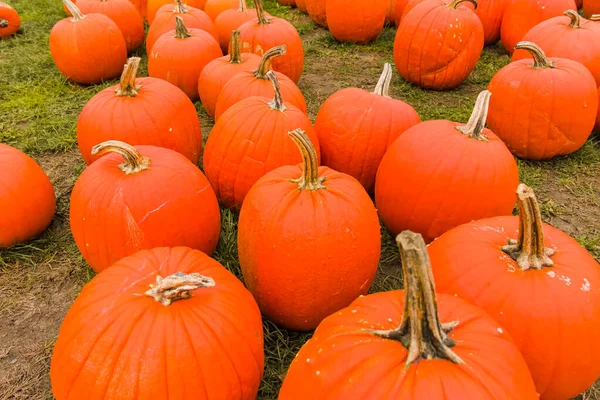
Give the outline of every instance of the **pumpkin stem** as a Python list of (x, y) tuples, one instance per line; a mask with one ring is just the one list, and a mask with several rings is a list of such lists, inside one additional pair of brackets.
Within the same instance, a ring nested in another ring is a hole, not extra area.
[(232, 30), (231, 34), (230, 47), (230, 56), (228, 62), (231, 64), (239, 64), (244, 63), (241, 54), (241, 45), (240, 30)]
[(467, 124), (465, 125), (456, 126), (456, 129), (462, 133), (469, 136), (469, 137), (483, 141), (488, 141), (488, 139), (482, 132), (485, 126), (487, 118), (490, 100), (492, 94), (489, 90), (484, 90), (479, 94), (473, 111)]
[(515, 50), (522, 49), (527, 51), (533, 56), (534, 62), (532, 68), (537, 69), (550, 68), (554, 68), (554, 63), (548, 59), (543, 51), (539, 46), (532, 42), (522, 41), (515, 45)]
[(554, 250), (544, 246), (544, 236), (540, 209), (535, 194), (532, 189), (524, 184), (520, 184), (517, 190), (517, 204), (519, 215), (519, 235), (518, 240), (509, 239), (508, 245), (502, 247), (502, 250), (513, 258), (517, 263), (521, 270), (525, 271), (531, 269), (540, 270), (544, 267), (550, 267), (555, 264), (550, 257), (554, 254)]
[(175, 35), (174, 37), (178, 39), (184, 39), (188, 38), (192, 36), (185, 25), (183, 20), (181, 17), (177, 16), (176, 18), (175, 16)]
[(165, 306), (169, 306), (174, 301), (183, 299), (187, 299), (191, 297), (191, 291), (206, 287), (211, 287), (215, 286), (214, 278), (206, 277), (198, 273), (186, 274), (178, 272), (164, 278), (158, 275), (156, 276), (156, 284), (151, 284), (149, 290), (144, 293)]
[(175, 0), (175, 5), (173, 11), (173, 13), (182, 14), (187, 13), (187, 7), (183, 2), (182, 0)]
[(571, 18), (571, 23), (570, 21), (569, 26), (576, 29), (581, 28), (581, 18), (577, 11), (571, 10), (566, 10), (563, 14)]
[(138, 57), (131, 57), (126, 64), (121, 76), (119, 86), (116, 91), (116, 95), (122, 97), (135, 97), (142, 85), (136, 85), (135, 81), (137, 76), (137, 73), (141, 59)]
[(8, 21), (4, 19), (1, 19), (0, 17), (0, 28), (4, 28), (8, 27)]
[(273, 86), (274, 90), (274, 97), (272, 101), (268, 103), (268, 104), (272, 110), (282, 111), (282, 112), (286, 110), (279, 86), (278, 80), (274, 71), (270, 71), (266, 73), (269, 80), (270, 80)]
[(373, 93), (381, 96), (389, 98), (389, 89), (392, 77), (392, 69), (391, 64), (385, 62), (383, 71), (375, 88)]
[(291, 180), (290, 181), (298, 184), (298, 190), (321, 190), (327, 188), (323, 184), (327, 177), (319, 177), (318, 168), (318, 160), (316, 151), (311, 141), (304, 131), (300, 129), (296, 129), (296, 130), (288, 132), (288, 134), (298, 147), (302, 155), (303, 163), (303, 174), (299, 179)]
[(74, 3), (70, 0), (62, 0), (64, 5), (68, 10), (72, 16), (72, 21), (77, 21), (81, 20), (85, 18), (85, 16)]
[(588, 20), (596, 22), (596, 21), (600, 21), (600, 14), (593, 14), (595, 15), (591, 15), (588, 19)]
[(464, 364), (463, 360), (450, 349), (456, 344), (447, 334), (457, 326), (458, 322), (440, 323), (439, 318), (435, 286), (429, 257), (425, 243), (421, 235), (409, 231), (405, 231), (397, 236), (396, 241), (400, 251), (405, 282), (405, 306), (401, 323), (396, 329), (372, 331), (372, 333), (383, 338), (399, 341), (408, 351), (405, 367), (407, 368), (421, 359), (446, 359), (458, 364)]
[(264, 80), (268, 79), (266, 73), (270, 70), (271, 66), (272, 59), (276, 57), (285, 55), (287, 49), (286, 45), (281, 45), (272, 48), (266, 51), (263, 55), (260, 63), (256, 71), (254, 72), (254, 76), (259, 79), (264, 79)]
[(243, 12), (244, 12), (248, 9), (247, 4), (245, 0), (240, 0), (239, 3), (239, 7), (238, 11)]
[(257, 13), (258, 23), (260, 25), (270, 24), (270, 19), (266, 18), (263, 5), (262, 0), (256, 0), (254, 1)]
[(150, 164), (150, 159), (144, 157), (132, 146), (123, 142), (115, 140), (108, 140), (93, 147), (91, 153), (93, 155), (103, 155), (107, 153), (114, 152), (121, 154), (125, 161), (124, 163), (119, 165), (119, 168), (128, 175), (140, 172), (147, 169)]
[(459, 5), (464, 2), (467, 1), (473, 4), (475, 9), (477, 9), (478, 5), (477, 0), (454, 0), (446, 6), (455, 9), (457, 9), (458, 5)]

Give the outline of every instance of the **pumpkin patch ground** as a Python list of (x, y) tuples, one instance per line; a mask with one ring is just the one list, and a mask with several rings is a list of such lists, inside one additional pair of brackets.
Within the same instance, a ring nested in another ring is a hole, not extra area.
[[(77, 118), (84, 105), (98, 92), (116, 84), (116, 79), (89, 88), (66, 81), (54, 65), (48, 47), (48, 37), (53, 24), (66, 17), (61, 2), (53, 0), (14, 0), (10, 3), (20, 14), (25, 33), (0, 42), (0, 142), (17, 148), (32, 156), (49, 176), (56, 192), (57, 212), (48, 230), (36, 239), (0, 251), (0, 400), (51, 400), (50, 360), (60, 326), (69, 308), (81, 290), (96, 274), (79, 253), (69, 228), (69, 199), (75, 182), (86, 166), (78, 150), (76, 131)], [(533, 188), (539, 201), (544, 222), (569, 233), (600, 262), (600, 135), (595, 131), (581, 149), (567, 157), (544, 161), (518, 161), (520, 181)], [(393, 63), (395, 28), (386, 27), (375, 42), (362, 46), (336, 42), (328, 31), (314, 24), (307, 15), (271, 0), (265, 0), (264, 7), (270, 15), (290, 21), (300, 33), (305, 53), (304, 70), (298, 85), (306, 100), (309, 118), (314, 121), (321, 105), (331, 95), (341, 89), (351, 87), (372, 91), (380, 76), (384, 63)], [(472, 74), (456, 89), (440, 92), (419, 89), (400, 78), (394, 68), (389, 92), (392, 98), (401, 100), (413, 106), (423, 121), (442, 119), (467, 123), (478, 94), (485, 89), (494, 74), (511, 61), (501, 44), (485, 47)], [(311, 334), (283, 330), (264, 319), (265, 369), (258, 399), (275, 400), (292, 359)], [(395, 241), (387, 229), (382, 228), (381, 262), (371, 292), (397, 290), (403, 287), (401, 265)], [(237, 276), (242, 277), (237, 254), (237, 212), (221, 208), (221, 237), (213, 257)], [(205, 142), (214, 124), (198, 100), (195, 105), (199, 113), (203, 137)], [(595, 385), (579, 396), (578, 400), (600, 400), (600, 380)], [(142, 58), (138, 76), (147, 76), (148, 59), (143, 46), (131, 54)]]

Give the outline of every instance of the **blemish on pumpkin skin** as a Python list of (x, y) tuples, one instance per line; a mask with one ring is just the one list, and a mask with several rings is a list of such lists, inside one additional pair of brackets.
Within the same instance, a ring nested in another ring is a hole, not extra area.
[(583, 279), (583, 283), (581, 287), (581, 290), (585, 292), (590, 292), (591, 288), (591, 285), (588, 279), (584, 278)]

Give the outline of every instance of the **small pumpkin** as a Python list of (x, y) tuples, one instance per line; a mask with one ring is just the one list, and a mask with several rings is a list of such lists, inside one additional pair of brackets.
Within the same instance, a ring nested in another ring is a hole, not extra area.
[(220, 116), (210, 133), (203, 156), (204, 170), (220, 202), (227, 207), (240, 207), (249, 190), (256, 181), (267, 173), (280, 166), (294, 164), (301, 161), (300, 155), (286, 136), (286, 132), (299, 127), (306, 131), (318, 150), (318, 138), (310, 121), (305, 113), (290, 103), (284, 102), (276, 74), (271, 70), (267, 74), (275, 97), (257, 96), (248, 97), (235, 104)]
[(216, 198), (206, 178), (198, 168), (182, 155), (170, 149), (152, 146), (131, 146), (123, 142), (110, 140), (92, 148), (92, 155), (105, 155), (85, 169), (76, 182), (71, 195), (70, 224), (75, 242), (84, 258), (95, 271), (100, 272), (122, 258), (142, 249), (147, 249), (159, 246), (186, 246), (200, 250), (210, 255), (216, 247), (220, 231), (220, 212)]
[[(269, 97), (273, 96), (273, 87), (269, 80), (267, 73), (270, 69), (272, 60), (276, 57), (283, 56), (286, 52), (286, 46), (277, 46), (269, 50), (263, 54), (260, 64), (254, 72), (247, 71), (236, 74), (224, 85), (218, 96), (215, 111), (215, 120), (218, 120), (222, 114), (232, 106), (245, 98), (252, 96), (258, 96)], [(307, 110), (306, 103), (301, 91), (292, 80), (285, 75), (279, 72), (275, 72), (281, 92), (285, 99), (306, 114)]]
[(56, 207), (55, 193), (52, 185), (46, 174), (34, 160), (24, 153), (10, 146), (0, 143), (0, 163), (2, 172), (0, 176), (0, 249), (12, 246), (14, 244), (27, 241), (41, 234), (50, 224), (53, 218)]
[(216, 261), (199, 251), (183, 247), (163, 248), (140, 251), (119, 261), (86, 285), (69, 310), (61, 326), (51, 359), (50, 372), (53, 394), (57, 400), (97, 398), (127, 400), (152, 399), (208, 400), (227, 399), (252, 400), (256, 398), (264, 364), (262, 323), (259, 310), (251, 295), (237, 278)]
[(261, 56), (269, 49), (281, 45), (286, 45), (287, 50), (284, 56), (274, 59), (272, 65), (273, 69), (286, 75), (295, 83), (299, 82), (304, 66), (304, 55), (302, 41), (296, 28), (287, 21), (283, 19), (275, 17), (267, 17), (264, 12), (262, 0), (255, 0), (255, 3), (258, 19), (246, 22), (239, 27), (242, 43), (242, 52), (251, 52)]
[(255, 10), (247, 7), (245, 0), (239, 0), (239, 7), (236, 9), (228, 9), (219, 14), (214, 21), (215, 28), (217, 29), (219, 37), (219, 42), (222, 50), (226, 55), (229, 51), (230, 37), (232, 30), (238, 30), (238, 28), (246, 22), (253, 20), (255, 18), (256, 14)]
[(366, 0), (356, 0), (352, 1), (342, 0), (326, 0), (326, 8), (327, 26), (332, 35), (337, 41), (344, 42), (353, 42), (359, 44), (366, 44), (376, 39), (381, 34), (386, 19), (387, 7), (387, 0), (380, 0), (376, 1)]
[(492, 218), (471, 222), (447, 232), (428, 247), (438, 290), (464, 299), (484, 309), (509, 332), (527, 362), (542, 400), (555, 400), (573, 398), (593, 383), (600, 375), (600, 299), (600, 266), (586, 250), (564, 232), (543, 223), (535, 195), (529, 187), (521, 184), (517, 192), (518, 217), (509, 216)]
[(77, 127), (77, 140), (82, 157), (88, 165), (100, 157), (92, 154), (92, 147), (107, 140), (117, 140), (136, 145), (150, 145), (168, 148), (179, 152), (197, 165), (202, 148), (202, 135), (199, 119), (194, 105), (182, 91), (164, 80), (150, 77), (136, 78), (141, 58), (131, 57), (124, 69), (119, 84), (105, 89), (97, 94), (86, 104), (78, 118)]
[(19, 14), (9, 5), (0, 1), (0, 39), (11, 36), (17, 32), (20, 28), (21, 23)]
[(359, 298), (346, 308), (326, 318), (292, 361), (279, 395), (279, 400), (322, 399), (392, 399), (415, 400), (429, 399), (442, 400), (473, 399), (484, 400), (512, 399), (534, 400), (538, 398), (531, 376), (523, 359), (510, 335), (482, 310), (458, 297), (437, 293), (426, 248), (421, 237), (411, 232), (404, 232), (396, 238), (400, 250), (405, 289), (373, 294)]
[(50, 32), (49, 45), (52, 58), (59, 71), (71, 81), (82, 84), (95, 84), (105, 80), (109, 80), (119, 76), (127, 59), (127, 50), (125, 40), (118, 26), (107, 16), (100, 14), (94, 14), (84, 15), (71, 0), (63, 0), (64, 5), (69, 9), (73, 17), (66, 18), (56, 23)]
[(486, 1), (478, 1), (478, 5), (475, 12), (480, 19), (482, 23), (484, 31), (484, 41), (485, 45), (491, 45), (496, 43), (500, 40), (502, 20), (506, 9), (511, 0), (488, 0)]
[[(153, 23), (157, 13), (163, 6), (173, 4), (177, 5), (177, 0), (147, 0), (148, 3), (147, 8), (147, 19), (149, 26)], [(186, 5), (195, 9), (199, 10), (203, 10), (205, 6), (206, 0), (186, 0)]]
[[(399, 73), (406, 80), (420, 87), (439, 90), (449, 89), (460, 85), (471, 73), (480, 57), (484, 42), (483, 26), (475, 13), (466, 7), (457, 7), (465, 1), (469, 1), (475, 4), (475, 0), (454, 0), (447, 4), (442, 0), (426, 0), (418, 4), (403, 17), (398, 28), (394, 43), (394, 60)], [(423, 30), (423, 26), (428, 26), (432, 29)]]
[(582, 5), (583, 9), (583, 13), (587, 18), (591, 18), (594, 15), (600, 14), (600, 1), (596, 0), (583, 0), (583, 4)]
[[(288, 132), (302, 154), (302, 166), (283, 166), (262, 177), (250, 190), (240, 212), (238, 239), (238, 252), (245, 283), (254, 296), (263, 314), (277, 325), (292, 330), (310, 330), (315, 328), (324, 318), (348, 305), (359, 296), (367, 293), (375, 277), (380, 255), (380, 227), (377, 213), (370, 198), (358, 181), (349, 176), (326, 167), (319, 167), (317, 152), (306, 133), (299, 129)], [(323, 398), (309, 396), (304, 398)]]
[(205, 110), (211, 117), (215, 117), (215, 110), (218, 97), (225, 84), (238, 73), (243, 72), (251, 72), (257, 69), (261, 62), (261, 58), (255, 54), (249, 53), (241, 53), (240, 31), (235, 30), (231, 32), (231, 44), (232, 50), (230, 55), (221, 57), (214, 60), (205, 66), (198, 80), (198, 90), (202, 104)]
[[(588, 69), (578, 62), (563, 58), (547, 58), (542, 50), (536, 44), (529, 42), (520, 42), (514, 48), (529, 51), (533, 59), (525, 59), (513, 62), (498, 71), (487, 88), (494, 94), (491, 101), (488, 122), (490, 127), (506, 144), (511, 151), (519, 157), (532, 160), (548, 159), (558, 155), (567, 155), (579, 149), (591, 134), (598, 109), (598, 99), (596, 82)], [(560, 82), (560, 86), (553, 83)]]
[(452, 228), (476, 219), (501, 215), (510, 215), (514, 207), (514, 192), (520, 182), (516, 162), (505, 145), (491, 130), (484, 128), (488, 111), (491, 93), (484, 90), (479, 96), (471, 117), (466, 125), (446, 120), (427, 121), (410, 128), (391, 144), (380, 163), (375, 182), (375, 200), (381, 219), (391, 232), (395, 234), (407, 229), (420, 233), (428, 243)]
[(323, 160), (323, 164), (337, 171), (351, 175), (361, 183), (369, 193), (373, 190), (378, 166), (389, 145), (404, 132), (411, 127), (421, 122), (420, 117), (414, 109), (403, 101), (392, 99), (388, 93), (392, 75), (392, 67), (387, 62), (374, 92), (356, 88), (345, 88), (331, 95), (321, 107), (315, 121), (315, 129), (319, 137)]
[(204, 9), (205, 12), (211, 19), (214, 22), (219, 15), (223, 12), (230, 9), (234, 10), (238, 8), (240, 0), (207, 0)]
[(313, 22), (322, 27), (327, 28), (326, 5), (326, 0), (305, 0), (306, 10), (309, 16)]

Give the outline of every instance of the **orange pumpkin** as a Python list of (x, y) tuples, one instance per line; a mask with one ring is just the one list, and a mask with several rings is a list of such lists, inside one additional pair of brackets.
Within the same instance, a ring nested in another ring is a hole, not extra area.
[(264, 364), (262, 320), (257, 305), (241, 282), (220, 264), (199, 251), (183, 247), (163, 248), (138, 252), (119, 261), (86, 285), (71, 307), (60, 329), (52, 357), (50, 372), (53, 393), (57, 400), (76, 399), (111, 399), (128, 400), (151, 399), (228, 399), (251, 400), (256, 398)]
[(583, 5), (582, 3), (583, 10), (583, 14), (587, 17), (591, 19), (592, 15), (600, 14), (600, 1), (598, 0), (583, 0)]
[(394, 21), (396, 26), (398, 27), (400, 23), (405, 8), (409, 2), (409, 0), (396, 0), (395, 7), (395, 12)]
[(239, 0), (239, 8), (226, 10), (219, 14), (214, 21), (214, 24), (219, 36), (219, 42), (222, 50), (226, 55), (229, 51), (229, 48), (231, 31), (236, 30), (243, 24), (254, 19), (256, 15), (255, 10), (247, 8), (246, 1), (244, 0)]
[[(480, 57), (484, 42), (483, 28), (481, 22), (475, 13), (466, 7), (457, 7), (464, 1), (474, 2), (474, 0), (453, 0), (447, 4), (442, 0), (426, 0), (415, 5), (413, 9), (403, 17), (398, 28), (394, 43), (394, 60), (399, 73), (406, 80), (420, 87), (439, 90), (449, 89), (460, 85), (471, 73)], [(423, 26), (428, 26), (432, 29), (423, 30)]]
[(119, 84), (108, 88), (95, 95), (84, 107), (77, 122), (77, 136), (79, 148), (84, 160), (89, 165), (100, 157), (92, 154), (92, 147), (99, 143), (109, 140), (117, 140), (136, 145), (144, 144), (168, 148), (179, 152), (197, 165), (202, 148), (202, 136), (199, 119), (194, 105), (181, 90), (161, 79), (147, 77), (135, 79), (141, 58), (131, 57), (125, 67)]
[(395, 23), (396, 2), (396, 0), (387, 0), (387, 4), (385, 20), (385, 24), (390, 25), (394, 25)]
[(312, 21), (321, 26), (327, 29), (326, 4), (326, 0), (305, 0), (306, 10)]
[(169, 5), (163, 6), (157, 13), (153, 23), (150, 26), (146, 40), (146, 46), (147, 54), (151, 54), (153, 45), (162, 35), (175, 29), (176, 27), (176, 17), (180, 17), (188, 28), (200, 29), (205, 31), (212, 35), (214, 39), (218, 42), (218, 34), (211, 19), (201, 10), (190, 7), (183, 3), (182, 0), (175, 0), (175, 6)]
[(0, 143), (0, 163), (2, 172), (0, 176), (0, 249), (12, 246), (14, 244), (32, 239), (44, 231), (52, 221), (56, 206), (55, 196), (53, 186), (44, 172), (35, 161), (24, 153), (10, 146)]
[(302, 12), (305, 13), (307, 13), (306, 0), (295, 0), (296, 7)]
[[(506, 144), (513, 153), (521, 158), (538, 160), (551, 158), (558, 155), (567, 155), (579, 149), (591, 134), (598, 110), (598, 97), (596, 83), (591, 73), (580, 63), (564, 58), (547, 58), (542, 50), (532, 42), (519, 42), (515, 48), (526, 50), (532, 55), (533, 59), (524, 59), (511, 63), (500, 70), (492, 79), (488, 88), (494, 95), (491, 100), (488, 123), (490, 127)], [(560, 82), (560, 85), (549, 85), (548, 82)]]
[(453, 227), (476, 219), (500, 215), (510, 215), (514, 207), (514, 194), (519, 182), (516, 162), (504, 144), (492, 131), (484, 128), (491, 94), (485, 91), (479, 94), (472, 116), (466, 125), (444, 120), (428, 121), (415, 126), (403, 133), (389, 148), (382, 160), (376, 175), (375, 198), (380, 217), (391, 232), (395, 234), (407, 229), (420, 233), (428, 243)]
[(52, 57), (59, 71), (69, 79), (74, 82), (82, 84), (95, 84), (105, 80), (109, 80), (119, 76), (127, 59), (127, 50), (124, 38), (118, 26), (107, 16), (100, 14), (94, 14), (84, 15), (71, 0), (62, 0), (73, 16), (62, 20), (56, 23), (50, 32), (49, 45)]
[[(232, 77), (223, 87), (218, 96), (215, 111), (215, 120), (218, 120), (223, 113), (235, 104), (244, 99), (251, 96), (258, 96), (269, 97), (273, 96), (273, 87), (268, 78), (267, 73), (270, 69), (272, 59), (285, 54), (286, 50), (286, 46), (277, 46), (265, 52), (257, 69), (253, 72), (241, 72)], [(306, 103), (301, 91), (290, 78), (280, 72), (275, 72), (281, 92), (285, 99), (306, 114), (307, 110)]]
[(255, 182), (267, 173), (280, 166), (300, 163), (301, 157), (287, 137), (287, 132), (298, 127), (306, 131), (318, 150), (318, 138), (311, 123), (306, 114), (290, 103), (283, 101), (276, 74), (270, 70), (267, 74), (274, 91), (274, 98), (254, 96), (246, 98), (230, 107), (217, 121), (209, 136), (203, 156), (204, 170), (220, 202), (227, 207), (240, 207), (248, 191)]
[[(177, 5), (177, 0), (147, 0), (148, 3), (147, 8), (147, 20), (150, 25), (153, 23), (157, 13), (163, 6), (173, 4)], [(203, 10), (205, 6), (206, 0), (186, 0), (186, 5), (195, 9)]]
[[(380, 255), (380, 227), (377, 213), (370, 198), (358, 181), (349, 176), (326, 167), (319, 167), (317, 153), (308, 136), (301, 129), (288, 132), (302, 154), (303, 166), (283, 166), (262, 177), (250, 190), (240, 212), (238, 239), (238, 252), (245, 283), (254, 296), (263, 314), (277, 325), (291, 330), (310, 330), (315, 328), (324, 318), (348, 305), (359, 296), (367, 293), (375, 277)], [(308, 396), (304, 399), (324, 398)]]
[(204, 9), (206, 13), (211, 19), (214, 22), (219, 15), (223, 12), (230, 9), (234, 10), (238, 8), (239, 2), (241, 0), (207, 0)]
[(360, 297), (348, 307), (326, 318), (319, 326), (313, 336), (301, 349), (291, 364), (279, 395), (279, 400), (324, 399), (352, 399), (455, 400), (459, 399), (496, 400), (503, 399), (538, 400), (531, 376), (523, 359), (510, 335), (482, 310), (455, 296), (434, 293), (436, 289), (426, 248), (421, 237), (411, 232), (404, 232), (396, 239), (400, 248), (405, 289)]
[(315, 122), (315, 129), (319, 137), (324, 165), (343, 173), (354, 176), (370, 193), (374, 188), (377, 169), (389, 145), (405, 131), (411, 127), (421, 122), (419, 115), (411, 106), (401, 101), (390, 98), (388, 92), (392, 74), (392, 67), (387, 62), (374, 92), (356, 88), (345, 88), (331, 95), (321, 107)]
[(148, 0), (129, 0), (135, 7), (140, 15), (140, 16), (145, 17), (146, 17), (147, 13), (147, 4)]
[(170, 149), (151, 146), (133, 146), (117, 141), (107, 141), (94, 147), (91, 152), (96, 155), (105, 155), (84, 170), (74, 186), (71, 197), (70, 224), (75, 242), (86, 261), (98, 272), (103, 270), (120, 259), (139, 250), (160, 246), (187, 246), (211, 254), (217, 246), (220, 230), (220, 213), (215, 195), (203, 173), (184, 156)]
[(218, 97), (223, 87), (232, 77), (241, 72), (251, 72), (257, 69), (261, 61), (260, 57), (254, 54), (248, 53), (241, 53), (241, 44), (239, 31), (235, 30), (231, 32), (231, 38), (232, 50), (229, 56), (225, 56), (215, 59), (205, 66), (198, 80), (198, 90), (202, 104), (205, 110), (211, 117), (215, 117), (215, 110)]
[(505, 10), (501, 28), (501, 41), (504, 47), (509, 54), (513, 53), (515, 45), (520, 42), (528, 31), (539, 23), (556, 16), (561, 16), (565, 10), (576, 9), (575, 0), (511, 0)]
[(583, 0), (575, 0), (576, 4), (578, 10), (582, 8), (583, 6)]
[(20, 28), (21, 23), (19, 14), (12, 7), (7, 4), (0, 2), (0, 39), (11, 36), (17, 32)]
[(511, 0), (488, 0), (486, 1), (478, 1), (478, 5), (475, 12), (480, 19), (482, 23), (484, 31), (484, 41), (485, 45), (491, 45), (496, 43), (500, 40), (502, 20), (506, 9)]
[[(403, 18), (413, 9), (419, 4), (425, 1), (426, 0), (409, 0), (404, 7), (402, 17), (400, 18)], [(456, 6), (457, 8), (461, 7), (465, 7), (471, 9), (469, 10), (475, 11), (476, 8), (475, 3), (466, 0), (462, 2), (459, 2)]]
[(370, 1), (372, 0), (356, 0), (352, 1), (342, 0), (326, 0), (326, 15), (328, 28), (334, 38), (341, 42), (354, 42), (360, 44), (366, 44), (376, 39), (380, 34), (383, 28), (385, 22), (388, 5), (386, 0)]
[(508, 331), (525, 357), (542, 400), (559, 400), (573, 398), (593, 383), (600, 374), (600, 266), (587, 251), (565, 233), (542, 222), (539, 206), (532, 190), (521, 184), (518, 190), (519, 217), (498, 217), (472, 222), (449, 231), (428, 247), (439, 292), (455, 295), (483, 308)]
[(296, 28), (287, 21), (283, 19), (275, 17), (267, 17), (264, 12), (262, 0), (255, 0), (258, 19), (252, 21), (248, 21), (239, 27), (242, 43), (242, 48), (244, 52), (251, 52), (262, 56), (267, 50), (280, 45), (286, 45), (287, 51), (284, 56), (273, 60), (272, 66), (274, 70), (282, 73), (286, 75), (295, 83), (299, 82), (304, 66), (304, 55), (302, 41)]

